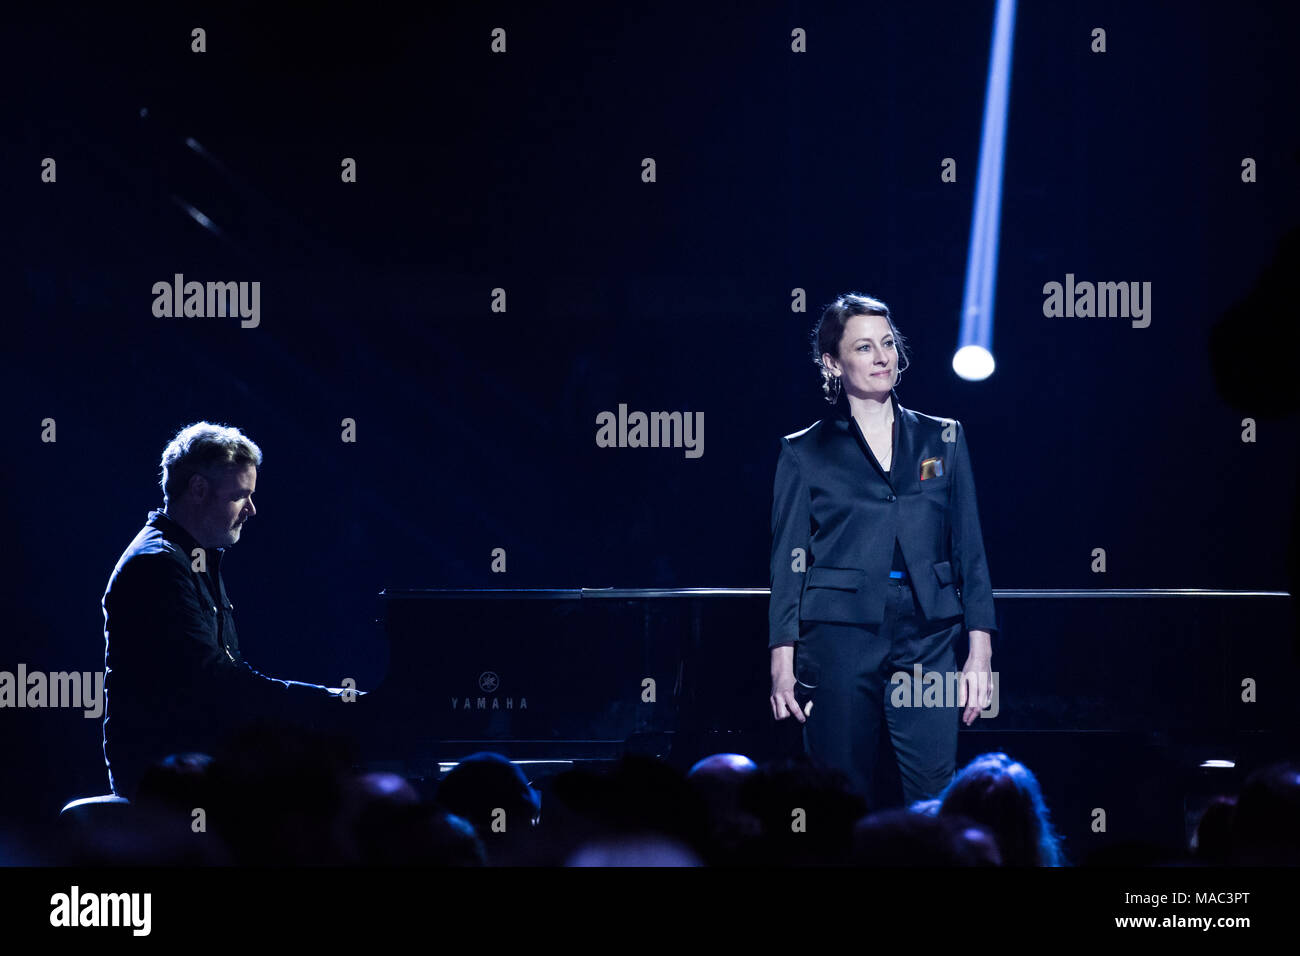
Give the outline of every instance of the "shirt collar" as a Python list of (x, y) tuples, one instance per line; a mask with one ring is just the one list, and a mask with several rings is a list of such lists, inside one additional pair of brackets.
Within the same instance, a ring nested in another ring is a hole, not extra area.
[[(187, 530), (161, 509), (154, 509), (149, 514), (147, 524), (160, 530), (166, 538), (181, 547), (187, 555), (192, 555), (194, 549), (204, 547)], [(224, 548), (204, 549), (204, 551), (214, 552), (218, 561), (224, 552)]]
[[(852, 419), (851, 409), (847, 398), (842, 391), (834, 406), (834, 418), (847, 429)], [(899, 421), (902, 408), (895, 389), (891, 389), (890, 400), (893, 406), (894, 420)]]

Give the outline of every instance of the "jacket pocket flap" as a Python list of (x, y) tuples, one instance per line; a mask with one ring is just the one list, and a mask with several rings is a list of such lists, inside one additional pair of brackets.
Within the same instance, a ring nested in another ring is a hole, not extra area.
[(851, 591), (857, 591), (865, 581), (865, 571), (860, 569), (827, 567), (814, 565), (809, 571), (808, 587), (830, 588)]
[(952, 572), (951, 565), (949, 561), (934, 563), (933, 567), (939, 582), (946, 587), (952, 583)]

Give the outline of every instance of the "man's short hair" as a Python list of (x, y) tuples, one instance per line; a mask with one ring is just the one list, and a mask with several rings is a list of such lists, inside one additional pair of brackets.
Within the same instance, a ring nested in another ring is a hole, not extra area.
[(236, 428), (202, 421), (185, 426), (173, 437), (164, 450), (161, 461), (161, 485), (163, 492), (165, 509), (170, 499), (182, 497), (192, 475), (201, 474), (215, 482), (219, 472), (232, 468), (241, 469), (249, 464), (259, 468), (263, 457), (260, 448)]

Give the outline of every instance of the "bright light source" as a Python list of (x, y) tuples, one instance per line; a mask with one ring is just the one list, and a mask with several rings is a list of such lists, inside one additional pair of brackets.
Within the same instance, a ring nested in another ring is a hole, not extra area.
[(989, 377), (994, 370), (995, 364), (993, 356), (986, 348), (976, 345), (969, 345), (961, 348), (954, 354), (952, 361), (954, 372), (961, 378), (971, 381), (980, 381)]

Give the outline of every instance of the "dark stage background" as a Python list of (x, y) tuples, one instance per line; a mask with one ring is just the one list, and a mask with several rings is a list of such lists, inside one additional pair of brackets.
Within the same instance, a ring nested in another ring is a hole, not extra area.
[[(851, 289), (884, 298), (913, 349), (898, 395), (908, 408), (960, 419), (968, 431), (994, 588), (1296, 588), (1296, 263), (1300, 162), (1293, 4), (1022, 3), (1015, 32), (996, 306), (996, 374), (977, 384), (952, 373), (975, 184), (994, 6), (992, 2), (880, 4), (779, 3), (607, 5), (435, 4), (401, 13), (306, 4), (172, 4), (155, 12), (8, 10), (3, 68), (9, 114), (5, 147), (4, 499), (8, 505), (0, 669), (95, 670), (103, 668), (101, 596), (114, 562), (160, 500), (158, 458), (171, 434), (199, 418), (238, 426), (264, 449), (254, 517), (224, 568), (247, 659), (275, 676), (371, 687), (385, 675), (386, 649), (375, 620), (383, 587), (766, 587), (771, 491), (778, 439), (826, 414), (807, 337), (824, 304)], [(98, 722), (62, 711), (0, 713), (2, 819), (47, 817), (67, 798), (106, 791)], [(186, 279), (261, 282), (260, 326), (242, 329), (237, 319), (154, 318), (152, 284)], [(1152, 323), (1043, 317), (1043, 283), (1081, 280), (1152, 282)], [(704, 451), (597, 448), (596, 415), (627, 408), (705, 413)], [(1087, 648), (995, 643), (995, 652), (1054, 661)], [(766, 633), (717, 636), (765, 657)], [(1092, 548), (1107, 549), (1108, 574), (1090, 572)], [(207, 53), (190, 52), (192, 27), (207, 29)], [(40, 182), (42, 158), (57, 159), (57, 183)], [(357, 159), (357, 183), (340, 182), (342, 158)], [(1090, 53), (1090, 32), (1105, 27), (1108, 52)], [(1258, 161), (1258, 183), (1241, 182), (1243, 157)], [(808, 53), (790, 52), (794, 28), (807, 29)], [(508, 53), (489, 51), (493, 28), (505, 28)], [(958, 182), (939, 181), (944, 157), (957, 160)], [(508, 552), (508, 573), (490, 573), (496, 547)], [(340, 441), (342, 419), (356, 419), (356, 443)], [(1245, 417), (1258, 421), (1258, 441), (1241, 442)], [(41, 442), (43, 419), (57, 422), (57, 442)], [(657, 182), (642, 182), (643, 158), (655, 159)]]

